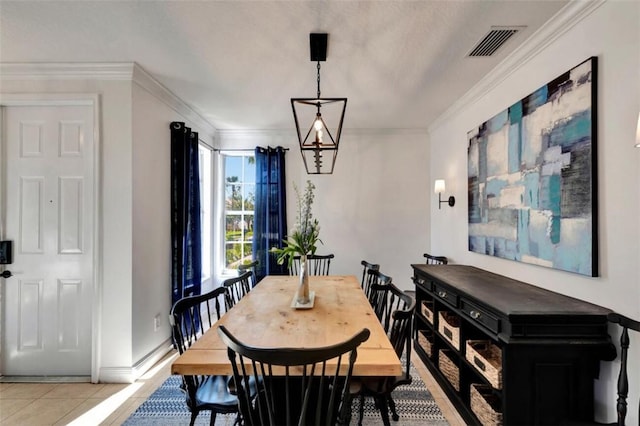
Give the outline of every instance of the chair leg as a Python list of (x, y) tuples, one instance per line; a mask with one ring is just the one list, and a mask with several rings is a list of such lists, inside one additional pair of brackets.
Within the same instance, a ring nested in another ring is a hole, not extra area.
[(217, 413), (215, 411), (211, 411), (210, 424), (210, 426), (214, 426), (215, 425), (216, 415)]
[(349, 425), (351, 421), (351, 413), (352, 399), (351, 394), (347, 394), (341, 406), (340, 411), (338, 414), (337, 425)]
[(359, 411), (359, 415), (358, 426), (362, 426), (363, 419), (364, 409), (365, 398), (363, 394), (360, 395)]
[(193, 426), (195, 424), (195, 420), (198, 414), (198, 412), (196, 411), (192, 411), (191, 413), (190, 426)]
[(390, 426), (390, 422), (388, 408), (387, 399), (384, 397), (378, 397), (380, 398), (376, 398), (379, 402), (379, 407), (384, 426)]
[(394, 401), (391, 395), (388, 395), (387, 400), (388, 398), (388, 404), (392, 414), (392, 418), (394, 421), (398, 421), (399, 420), (399, 416), (396, 411), (396, 406)]

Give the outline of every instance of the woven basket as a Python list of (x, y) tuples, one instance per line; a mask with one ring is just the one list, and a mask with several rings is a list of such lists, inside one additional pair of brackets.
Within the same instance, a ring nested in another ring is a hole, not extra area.
[(503, 417), (500, 411), (500, 402), (498, 397), (492, 393), (490, 385), (471, 384), (470, 391), (470, 405), (472, 410), (483, 426), (501, 426), (503, 423)]
[(421, 347), (430, 358), (432, 355), (432, 342), (433, 338), (432, 333), (428, 330), (418, 330), (418, 342)]
[(439, 352), (438, 363), (439, 369), (447, 379), (458, 392), (460, 391), (460, 376), (459, 369), (451, 359), (449, 356), (450, 350), (442, 349)]
[(502, 352), (499, 347), (486, 340), (468, 340), (466, 343), (466, 358), (476, 369), (481, 374), (488, 380), (495, 389), (502, 389)]
[(422, 301), (421, 306), (421, 312), (424, 317), (429, 321), (429, 323), (433, 324), (434, 320), (433, 311), (433, 302), (427, 301)]
[(438, 330), (442, 336), (454, 346), (458, 350), (460, 350), (460, 318), (459, 316), (447, 311), (440, 311), (438, 315), (439, 320), (438, 323)]

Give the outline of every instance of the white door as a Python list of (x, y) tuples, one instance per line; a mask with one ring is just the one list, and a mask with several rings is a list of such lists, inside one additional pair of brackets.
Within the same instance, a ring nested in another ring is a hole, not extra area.
[(4, 239), (13, 241), (14, 264), (4, 266), (15, 275), (0, 280), (2, 288), (2, 323), (1, 374), (6, 376), (90, 376), (91, 372), (93, 276), (94, 184), (93, 162), (94, 138), (93, 108), (89, 106), (4, 106), (2, 110), (2, 175)]

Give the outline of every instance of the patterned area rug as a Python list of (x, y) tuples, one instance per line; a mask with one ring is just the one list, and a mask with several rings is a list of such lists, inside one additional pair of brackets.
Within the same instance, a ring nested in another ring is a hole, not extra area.
[[(149, 425), (188, 425), (190, 420), (190, 413), (186, 406), (184, 394), (179, 388), (181, 381), (180, 377), (175, 375), (168, 378), (127, 420), (124, 424), (128, 426)], [(417, 370), (411, 364), (411, 373), (413, 380), (411, 385), (399, 387), (394, 393), (394, 400), (397, 406), (397, 411), (400, 416), (400, 420), (391, 424), (412, 426), (425, 425), (444, 426), (449, 425), (426, 387)], [(381, 425), (382, 421), (379, 413), (375, 408), (372, 398), (366, 398), (364, 411), (363, 424), (368, 426)], [(230, 426), (234, 424), (235, 415), (217, 415), (215, 426)], [(203, 412), (196, 418), (196, 425), (209, 425), (210, 416), (209, 412)], [(355, 400), (352, 406), (352, 424), (357, 424), (359, 401)]]

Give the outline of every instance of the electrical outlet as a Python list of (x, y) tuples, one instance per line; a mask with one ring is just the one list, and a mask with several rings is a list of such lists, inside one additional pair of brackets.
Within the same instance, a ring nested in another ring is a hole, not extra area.
[(160, 322), (160, 314), (157, 314), (154, 318), (154, 331), (157, 331), (160, 327), (161, 323)]

